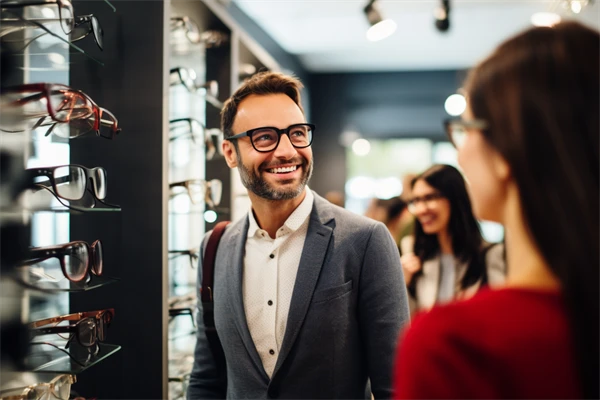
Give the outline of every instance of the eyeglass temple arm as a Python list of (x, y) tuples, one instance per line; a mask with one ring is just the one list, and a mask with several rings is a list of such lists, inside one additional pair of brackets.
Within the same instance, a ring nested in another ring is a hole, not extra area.
[[(77, 46), (71, 43), (71, 42), (52, 32), (42, 24), (34, 21), (31, 23), (42, 29), (52, 36), (57, 38), (68, 45), (84, 55), (104, 67), (104, 63), (103, 63), (85, 52), (84, 50)], [(14, 15), (18, 18), (24, 21), (28, 21), (19, 15), (8, 11), (10, 13)], [(41, 4), (46, 4), (45, 2)]]
[(35, 321), (29, 324), (30, 328), (37, 328), (41, 326), (57, 323), (67, 320), (71, 321), (75, 321), (91, 317), (97, 318), (104, 315), (106, 313), (110, 313), (111, 317), (114, 316), (114, 308), (101, 310), (74, 313), (56, 317)]
[(31, 342), (28, 344), (33, 345), (47, 345), (51, 346), (60, 351), (64, 353), (76, 363), (82, 367), (86, 366), (87, 365), (78, 360), (72, 355), (71, 356), (70, 352), (54, 344), (47, 342)]
[(77, 324), (72, 324), (74, 325), (58, 326), (47, 328), (36, 328), (30, 330), (31, 334), (33, 337), (47, 334), (70, 333), (77, 330)]

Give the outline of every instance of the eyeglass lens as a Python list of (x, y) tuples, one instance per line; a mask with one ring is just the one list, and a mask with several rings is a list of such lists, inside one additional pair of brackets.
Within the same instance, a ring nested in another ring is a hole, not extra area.
[(90, 260), (88, 247), (86, 243), (80, 242), (75, 244), (71, 245), (64, 249), (64, 270), (67, 278), (74, 281), (81, 281), (87, 275)]
[(453, 144), (458, 148), (463, 145), (466, 138), (467, 133), (465, 127), (458, 123), (450, 123), (448, 126), (448, 132)]
[[(276, 130), (268, 128), (253, 131), (251, 139), (254, 146), (258, 151), (270, 151), (276, 148), (278, 144), (280, 136)], [(305, 147), (309, 146), (312, 140), (312, 130), (309, 125), (299, 124), (300, 125), (295, 125), (288, 128), (288, 135), (291, 142), (295, 147)]]

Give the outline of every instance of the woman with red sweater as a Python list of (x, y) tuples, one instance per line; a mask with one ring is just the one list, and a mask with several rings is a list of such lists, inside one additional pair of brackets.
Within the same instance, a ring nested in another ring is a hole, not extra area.
[(570, 21), (550, 28), (533, 28), (505, 42), (490, 56), (470, 72), (465, 87), (468, 107), (460, 120), (446, 121), (446, 128), (458, 151), (459, 162), (469, 182), (474, 211), (478, 218), (500, 222), (505, 225), (508, 272), (505, 289), (482, 291), (471, 299), (437, 307), (417, 317), (400, 343), (395, 373), (395, 398), (599, 398), (599, 242), (599, 182), (600, 36), (597, 32)]

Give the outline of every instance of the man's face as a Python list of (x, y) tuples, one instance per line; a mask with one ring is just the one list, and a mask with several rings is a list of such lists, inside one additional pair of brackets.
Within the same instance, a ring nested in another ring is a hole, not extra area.
[[(237, 152), (232, 142), (224, 141), (223, 148), (227, 163), (231, 168), (238, 167), (242, 182), (248, 190), (260, 197), (269, 200), (283, 200), (295, 198), (303, 192), (312, 172), (312, 151), (310, 147), (299, 149), (293, 147), (287, 135), (282, 134), (277, 149), (267, 153), (258, 152), (253, 147), (249, 136), (237, 140)], [(232, 132), (236, 134), (260, 127), (273, 127), (281, 129), (287, 128), (291, 125), (306, 122), (303, 114), (294, 101), (284, 94), (271, 94), (267, 95), (250, 95), (239, 104)]]

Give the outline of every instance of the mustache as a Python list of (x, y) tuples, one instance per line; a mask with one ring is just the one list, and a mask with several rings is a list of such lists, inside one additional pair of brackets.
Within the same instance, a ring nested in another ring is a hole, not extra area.
[(302, 157), (296, 157), (292, 159), (284, 162), (266, 162), (262, 164), (261, 163), (260, 170), (276, 168), (284, 165), (295, 164), (299, 164), (303, 167), (304, 167), (308, 164), (308, 160), (306, 158)]

